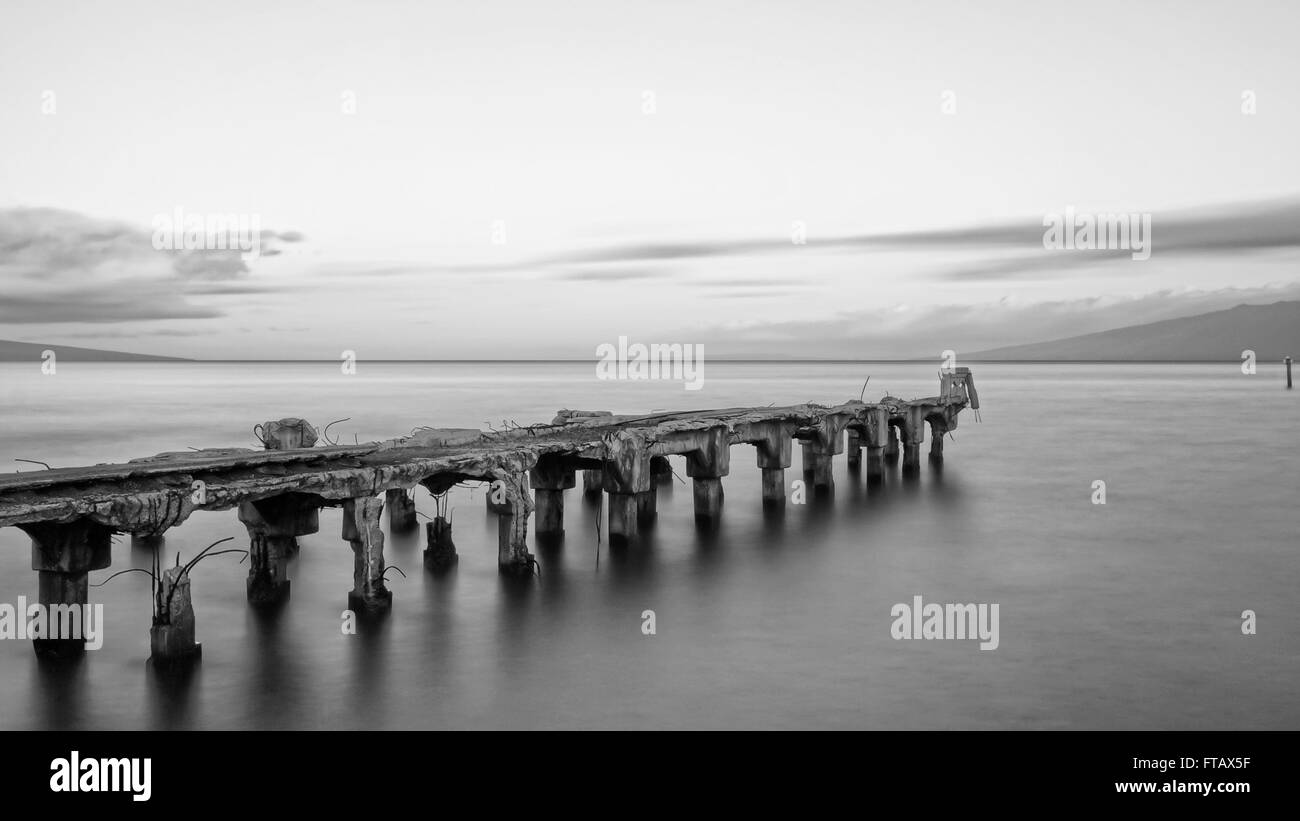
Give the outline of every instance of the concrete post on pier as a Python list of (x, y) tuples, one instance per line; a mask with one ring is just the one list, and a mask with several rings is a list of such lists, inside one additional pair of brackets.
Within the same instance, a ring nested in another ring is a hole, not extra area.
[(920, 447), (924, 439), (926, 407), (920, 406), (911, 406), (906, 410), (903, 432), (904, 441), (903, 468), (904, 473), (914, 473), (920, 470)]
[(756, 450), (757, 463), (762, 475), (762, 502), (765, 507), (772, 508), (783, 507), (788, 499), (785, 478), (785, 470), (790, 467), (792, 459), (792, 443), (795, 427), (793, 423), (778, 421), (768, 421), (749, 424), (739, 429), (741, 440), (753, 444)]
[(687, 473), (693, 480), (694, 511), (696, 522), (712, 525), (719, 521), (724, 497), (722, 479), (729, 474), (730, 432), (724, 425), (689, 434), (694, 440), (695, 448), (687, 453)]
[(201, 646), (196, 640), (196, 622), (191, 596), (191, 580), (184, 567), (176, 566), (163, 571), (159, 579), (159, 598), (162, 608), (161, 613), (156, 613), (150, 630), (151, 664), (158, 666), (168, 666), (197, 659), (201, 654)]
[(846, 452), (847, 466), (850, 472), (856, 473), (860, 470), (862, 454), (861, 453), (861, 435), (859, 430), (855, 428), (851, 428), (846, 431)]
[(383, 504), (377, 497), (362, 497), (345, 500), (343, 507), (342, 537), (351, 544), (354, 555), (354, 586), (348, 595), (348, 608), (359, 616), (372, 616), (388, 612), (392, 605), (392, 596), (384, 580), (385, 563), (383, 553), (384, 537), (380, 523)]
[(495, 476), (493, 484), (503, 489), (509, 512), (500, 516), (498, 522), (498, 569), (501, 574), (511, 576), (532, 576), (535, 557), (527, 549), (528, 518), (535, 507), (528, 495), (527, 474), (518, 473)]
[(265, 499), (239, 503), (238, 519), (245, 524), (250, 540), (249, 556), (250, 568), (246, 583), (246, 593), (249, 603), (255, 605), (269, 605), (281, 603), (289, 598), (290, 582), (287, 576), (288, 558), (298, 536), (314, 533), (319, 530), (319, 513), (316, 500), (297, 494), (287, 494)]
[(897, 462), (900, 454), (899, 431), (899, 427), (891, 422), (887, 426), (885, 444), (884, 457), (886, 462), (892, 464)]
[(605, 444), (606, 454), (603, 471), (603, 489), (609, 493), (608, 512), (608, 531), (611, 544), (631, 542), (638, 537), (642, 498), (651, 491), (650, 460), (644, 434), (639, 431), (621, 430), (607, 437)]
[[(80, 618), (85, 614), (84, 605), (88, 604), (88, 571), (107, 568), (110, 564), (112, 529), (87, 519), (79, 519), (69, 523), (43, 522), (19, 525), (32, 539), (32, 569), (38, 572), (38, 600), (47, 614), (54, 612), (51, 608), (59, 605), (77, 607), (80, 612), (73, 618), (84, 627)], [(44, 637), (33, 637), (33, 648), (39, 658), (67, 658), (77, 656), (84, 652), (84, 638), (68, 637), (50, 637), (56, 626), (46, 622)]]
[(598, 499), (602, 494), (603, 481), (602, 470), (582, 470), (583, 484), (583, 493), (586, 498)]
[(536, 512), (536, 533), (538, 538), (561, 539), (564, 534), (564, 490), (576, 487), (576, 474), (572, 468), (566, 468), (558, 458), (543, 456), (529, 474), (534, 493)]
[(937, 421), (931, 419), (930, 424), (931, 443), (929, 453), (929, 459), (933, 462), (942, 462), (943, 458), (943, 442), (945, 434), (945, 428)]
[(390, 532), (395, 535), (410, 533), (418, 529), (417, 515), (415, 502), (404, 488), (389, 488), (385, 494), (385, 506), (389, 513)]
[(889, 423), (889, 411), (884, 408), (876, 407), (868, 411), (866, 419), (866, 476), (869, 485), (882, 483), (884, 476), (884, 465), (887, 443), (892, 437), (892, 429)]
[(286, 418), (276, 421), (269, 421), (255, 427), (254, 432), (267, 450), (284, 450), (313, 447), (318, 440), (318, 432), (309, 422), (300, 418)]

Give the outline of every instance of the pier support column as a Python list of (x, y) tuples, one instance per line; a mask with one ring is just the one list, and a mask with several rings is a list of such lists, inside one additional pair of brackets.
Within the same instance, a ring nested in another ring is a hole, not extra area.
[(765, 507), (779, 507), (784, 505), (786, 501), (785, 468), (761, 468), (762, 502)]
[(528, 519), (534, 508), (527, 486), (527, 474), (521, 473), (512, 475), (496, 477), (501, 483), (510, 512), (500, 515), (498, 523), (498, 569), (501, 574), (511, 576), (532, 576), (535, 558), (527, 549)]
[(608, 530), (611, 544), (625, 543), (635, 540), (639, 534), (638, 514), (642, 503), (639, 497), (651, 491), (650, 457), (644, 435), (641, 431), (620, 430), (606, 442), (606, 456), (602, 473), (604, 490), (609, 493), (608, 512)]
[(255, 605), (268, 605), (283, 602), (289, 598), (290, 582), (287, 576), (288, 558), (295, 545), (296, 537), (317, 532), (319, 528), (318, 500), (293, 493), (261, 500), (239, 503), (238, 519), (245, 524), (250, 540), (249, 556), (250, 568), (246, 583), (246, 593), (249, 603)]
[(919, 453), (920, 451), (920, 443), (909, 443), (904, 444), (903, 463), (902, 467), (905, 472), (914, 472), (919, 471), (920, 463)]
[(389, 513), (390, 532), (396, 535), (413, 532), (418, 529), (417, 515), (415, 502), (404, 488), (389, 488), (385, 494), (385, 505)]
[(751, 423), (739, 431), (741, 439), (754, 445), (756, 450), (757, 464), (762, 474), (762, 501), (765, 508), (783, 507), (786, 502), (785, 470), (790, 466), (792, 455), (792, 439), (795, 429), (795, 424), (779, 421)]
[(724, 497), (721, 477), (695, 477), (693, 483), (693, 497), (695, 518), (697, 522), (712, 525), (717, 524), (720, 519)]
[(638, 503), (638, 494), (615, 493), (611, 491), (608, 502), (608, 529), (611, 543), (625, 543), (633, 541), (639, 536)]
[(380, 525), (383, 503), (376, 497), (361, 497), (344, 501), (342, 537), (351, 544), (354, 555), (354, 586), (348, 595), (348, 608), (359, 615), (375, 615), (388, 612), (392, 605), (392, 596), (384, 580), (385, 563), (383, 554), (384, 536)]
[(844, 451), (844, 430), (853, 417), (843, 414), (826, 415), (811, 431), (804, 431), (802, 445), (805, 477), (810, 474), (815, 488), (828, 491), (833, 489), (833, 456)]
[(558, 538), (564, 536), (564, 515), (563, 490), (534, 487), (536, 515), (536, 533), (539, 538), (547, 537)]
[(866, 451), (866, 475), (869, 486), (883, 482), (886, 447), (892, 431), (889, 421), (889, 412), (886, 408), (876, 407), (868, 411), (866, 417), (867, 426), (865, 431)]
[(920, 447), (923, 442), (926, 423), (927, 408), (923, 406), (910, 406), (907, 411), (903, 433), (904, 445), (903, 471), (907, 473), (914, 473), (920, 470)]
[[(19, 525), (32, 539), (32, 569), (38, 572), (38, 600), (47, 614), (52, 605), (75, 605), (84, 617), (84, 605), (88, 604), (88, 571), (106, 568), (110, 566), (112, 529), (84, 518), (70, 523), (43, 522)], [(53, 658), (70, 658), (84, 653), (84, 638), (33, 637), (33, 648), (38, 657)], [(46, 622), (46, 637), (56, 626)], [(28, 617), (24, 612), (19, 618)]]
[(159, 580), (160, 595), (163, 606), (161, 613), (156, 613), (150, 630), (151, 664), (167, 666), (196, 659), (201, 653), (201, 646), (196, 640), (196, 623), (191, 596), (191, 580), (184, 567), (173, 567), (163, 571)]
[(536, 533), (538, 538), (547, 538), (558, 539), (564, 536), (564, 490), (574, 488), (576, 484), (575, 470), (567, 468), (558, 460), (544, 455), (529, 474), (534, 493), (536, 512)]
[(601, 470), (585, 470), (582, 472), (583, 480), (583, 495), (589, 498), (599, 498), (602, 492), (603, 478), (603, 474)]
[(833, 489), (833, 454), (826, 449), (821, 443), (815, 440), (806, 440), (801, 443), (803, 466), (803, 472), (806, 479), (810, 480), (816, 489), (828, 490)]
[(640, 524), (650, 524), (654, 522), (657, 517), (657, 489), (652, 481), (650, 490), (636, 494), (638, 506), (637, 517)]
[(690, 434), (695, 440), (696, 448), (687, 454), (687, 473), (693, 480), (693, 492), (694, 512), (697, 523), (716, 525), (720, 518), (724, 496), (721, 478), (729, 475), (730, 433), (728, 428), (721, 426)]
[(849, 429), (846, 433), (846, 445), (847, 465), (849, 470), (854, 473), (859, 472), (861, 463), (861, 438), (858, 430), (854, 429)]
[(931, 443), (929, 453), (929, 457), (931, 461), (943, 461), (943, 445), (944, 433), (935, 433), (932, 427), (931, 438)]
[(886, 429), (884, 453), (885, 460), (890, 463), (897, 463), (900, 453), (900, 448), (898, 427), (890, 423)]
[[(501, 515), (512, 515), (513, 506), (510, 500), (506, 480), (493, 480), (489, 484), (485, 498), (486, 507), (489, 512)], [(516, 483), (523, 488), (522, 492), (527, 493), (528, 489), (526, 474), (521, 474), (517, 477), (512, 477), (512, 483)]]

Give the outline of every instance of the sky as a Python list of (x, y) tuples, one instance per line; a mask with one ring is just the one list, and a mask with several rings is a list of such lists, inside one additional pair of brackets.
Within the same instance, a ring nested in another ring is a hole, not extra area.
[[(345, 349), (364, 359), (593, 357), (597, 345), (618, 340), (704, 344), (709, 355), (880, 358), (977, 350), (1300, 296), (1300, 48), (1300, 5), (1293, 2), (591, 2), (234, 2), (226, 4), (5, 2), (0, 17), (0, 338), (202, 358), (337, 359)], [(1044, 218), (1064, 211), (1150, 215), (1151, 255), (1043, 248)], [(181, 213), (257, 217), (261, 253), (153, 247), (156, 217)]]

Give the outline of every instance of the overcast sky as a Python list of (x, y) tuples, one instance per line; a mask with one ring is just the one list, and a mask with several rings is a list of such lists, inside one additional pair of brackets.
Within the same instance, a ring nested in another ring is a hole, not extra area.
[[(602, 341), (702, 342), (710, 354), (878, 356), (927, 355), (1053, 338), (1250, 302), (1300, 298), (1300, 47), (1300, 4), (1292, 2), (700, 2), (250, 3), (5, 2), (0, 19), (0, 338), (211, 358), (335, 358), (346, 348), (363, 358), (590, 357)], [(1071, 206), (1079, 212), (1148, 212), (1153, 218), (1152, 258), (1042, 249), (1043, 216)], [(266, 233), (260, 258), (154, 250), (152, 220), (179, 207), (190, 213), (257, 214)]]

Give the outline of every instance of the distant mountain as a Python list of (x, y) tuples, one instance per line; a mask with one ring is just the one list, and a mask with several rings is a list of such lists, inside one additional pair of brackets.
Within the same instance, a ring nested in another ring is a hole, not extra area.
[(40, 362), (44, 350), (54, 350), (58, 361), (86, 361), (115, 362), (138, 361), (187, 361), (181, 358), (130, 353), (60, 345), (27, 343), (0, 339), (0, 361), (21, 361)]
[(1239, 360), (1243, 350), (1253, 350), (1260, 361), (1280, 360), (1284, 356), (1300, 357), (1300, 301), (1286, 301), (1265, 305), (1240, 305), (1230, 309), (1189, 317), (1162, 321), (1051, 341), (1004, 347), (965, 355), (965, 359), (1029, 361), (1033, 360), (1056, 361), (1089, 360), (1112, 361), (1204, 361)]

